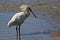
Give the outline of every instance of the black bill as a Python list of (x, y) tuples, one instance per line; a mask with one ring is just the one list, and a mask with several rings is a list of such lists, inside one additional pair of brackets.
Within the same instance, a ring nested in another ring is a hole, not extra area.
[(28, 9), (31, 11), (35, 18), (37, 18), (37, 17), (33, 12), (31, 9), (31, 8)]

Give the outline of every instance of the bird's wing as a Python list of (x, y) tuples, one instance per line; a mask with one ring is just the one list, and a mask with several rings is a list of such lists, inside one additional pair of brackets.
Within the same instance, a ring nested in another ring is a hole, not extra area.
[(16, 25), (16, 23), (20, 22), (18, 23), (22, 22), (21, 23), (26, 19), (26, 14), (25, 16), (24, 12), (19, 12), (21, 13), (16, 13), (8, 23), (8, 25)]
[(14, 19), (16, 21), (24, 20), (26, 18), (26, 14), (25, 16), (24, 12), (19, 12), (21, 13), (17, 13), (11, 18)]

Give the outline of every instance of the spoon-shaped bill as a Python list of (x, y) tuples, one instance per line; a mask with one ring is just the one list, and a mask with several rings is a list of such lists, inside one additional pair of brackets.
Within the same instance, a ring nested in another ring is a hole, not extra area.
[(28, 9), (31, 11), (35, 18), (37, 17), (33, 12), (31, 9), (31, 8)]

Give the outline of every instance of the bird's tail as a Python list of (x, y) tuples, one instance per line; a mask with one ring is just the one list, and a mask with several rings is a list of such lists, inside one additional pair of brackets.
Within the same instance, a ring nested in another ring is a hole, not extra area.
[(9, 27), (11, 27), (11, 22), (9, 21), (7, 25)]

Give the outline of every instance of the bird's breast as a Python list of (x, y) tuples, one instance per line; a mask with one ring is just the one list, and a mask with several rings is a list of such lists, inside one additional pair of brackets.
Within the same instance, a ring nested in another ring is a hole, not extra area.
[(25, 20), (29, 15), (30, 14), (27, 15), (23, 12), (19, 12), (21, 13), (16, 13), (11, 19), (8, 23), (9, 26), (11, 26), (23, 23)]

